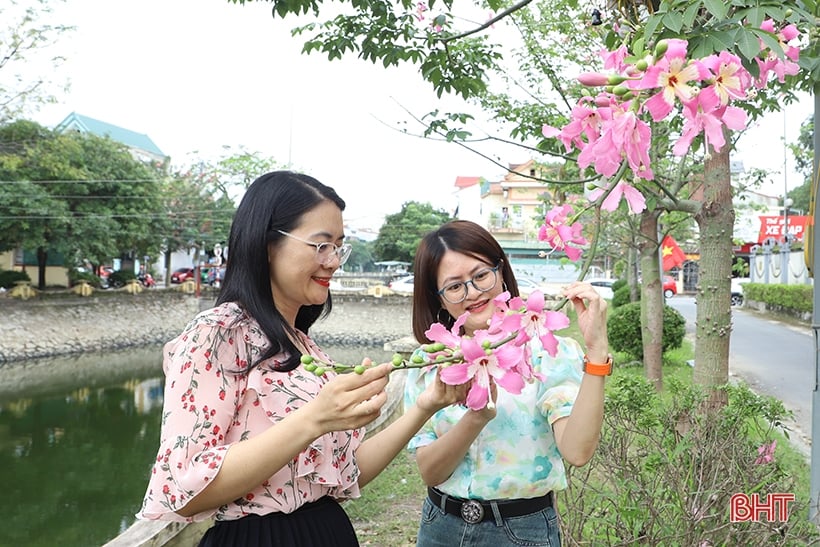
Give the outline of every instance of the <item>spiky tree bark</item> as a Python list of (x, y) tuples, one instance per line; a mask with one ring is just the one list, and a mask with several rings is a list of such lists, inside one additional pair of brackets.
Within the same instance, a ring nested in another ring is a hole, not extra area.
[(654, 385), (659, 392), (662, 388), (662, 380), (663, 296), (661, 286), (660, 268), (658, 254), (658, 210), (650, 211), (646, 210), (641, 213), (639, 250), (642, 276), (641, 291), (641, 325), (644, 367), (646, 376)]
[(728, 146), (707, 157), (704, 167), (704, 183), (702, 189), (702, 206), (695, 217), (700, 229), (699, 281), (696, 290), (697, 305), (696, 324), (696, 342), (694, 380), (700, 385), (712, 388), (710, 402), (714, 407), (726, 404), (726, 392), (714, 388), (728, 383), (728, 363), (731, 325), (730, 284), (732, 262), (725, 258), (732, 256), (732, 238), (735, 214), (733, 206)]

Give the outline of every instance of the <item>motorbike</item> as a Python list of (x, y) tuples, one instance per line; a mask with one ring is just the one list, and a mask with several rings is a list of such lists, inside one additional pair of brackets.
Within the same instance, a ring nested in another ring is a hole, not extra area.
[(153, 287), (157, 284), (153, 277), (150, 273), (144, 272), (146, 273), (141, 273), (137, 275), (137, 278), (143, 286), (147, 288)]

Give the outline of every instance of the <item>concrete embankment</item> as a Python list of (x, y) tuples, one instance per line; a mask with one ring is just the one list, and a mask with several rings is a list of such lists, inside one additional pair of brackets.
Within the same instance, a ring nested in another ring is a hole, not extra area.
[[(0, 299), (0, 367), (36, 359), (82, 353), (115, 350), (161, 344), (177, 335), (199, 311), (212, 305), (215, 294), (200, 298), (172, 290), (151, 290), (135, 295), (124, 293), (97, 293), (89, 297), (39, 298), (23, 301), (5, 297)], [(311, 334), (322, 345), (349, 346), (378, 346), (410, 334), (410, 303), (407, 297), (379, 298), (341, 295), (335, 296), (332, 314), (314, 324)]]

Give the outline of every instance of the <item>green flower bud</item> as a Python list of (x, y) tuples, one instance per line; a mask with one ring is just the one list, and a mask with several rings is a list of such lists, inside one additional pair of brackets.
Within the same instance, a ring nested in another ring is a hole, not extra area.
[(392, 364), (395, 366), (400, 366), (403, 362), (403, 358), (401, 354), (395, 353), (392, 357)]
[(317, 365), (313, 363), (309, 363), (304, 366), (305, 370), (312, 372), (316, 370), (317, 366)]
[(302, 355), (300, 358), (301, 363), (304, 364), (309, 364), (313, 362), (314, 361), (314, 357), (310, 355)]
[(786, 10), (784, 15), (785, 15), (786, 18), (791, 17), (793, 14), (793, 10), (790, 8)]
[(481, 345), (485, 350), (490, 348), (491, 344), (492, 343), (488, 340), (484, 340)]
[(617, 85), (623, 83), (627, 78), (621, 75), (617, 75), (613, 74), (608, 77), (607, 81), (608, 85)]
[(659, 59), (665, 54), (668, 49), (668, 42), (665, 40), (661, 40), (656, 46), (654, 52), (654, 58)]
[(618, 85), (613, 88), (612, 93), (617, 96), (623, 96), (631, 90), (626, 86), (624, 85)]
[(412, 356), (411, 361), (416, 364), (420, 364), (424, 362), (424, 360), (421, 356), (417, 355), (413, 355), (415, 356)]
[(323, 367), (318, 367), (312, 372), (317, 376), (322, 376), (326, 373), (326, 369)]
[(642, 72), (647, 70), (648, 66), (648, 62), (644, 59), (641, 59), (635, 63), (635, 68)]
[(446, 348), (445, 344), (444, 344), (440, 342), (437, 342), (433, 344), (433, 350), (434, 352), (438, 352), (442, 351)]
[(360, 375), (364, 373), (366, 369), (366, 367), (365, 366), (360, 364), (353, 368), (355, 373)]
[(491, 356), (493, 352), (491, 348), (486, 348), (485, 350), (485, 354), (489, 356), (490, 354)]

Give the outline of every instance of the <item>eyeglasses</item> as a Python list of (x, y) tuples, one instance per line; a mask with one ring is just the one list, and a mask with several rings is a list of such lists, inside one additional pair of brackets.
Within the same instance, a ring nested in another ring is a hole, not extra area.
[(315, 247), (316, 249), (316, 259), (318, 263), (324, 266), (328, 265), (334, 256), (339, 259), (339, 266), (344, 265), (349, 258), (353, 247), (349, 244), (343, 244), (339, 246), (329, 242), (315, 242), (307, 240), (281, 230), (276, 230), (281, 234), (296, 240)]
[(478, 272), (470, 279), (466, 281), (458, 281), (450, 284), (437, 291), (438, 295), (443, 297), (448, 302), (452, 304), (457, 304), (462, 302), (467, 298), (470, 283), (479, 292), (487, 292), (494, 288), (497, 282), (497, 272), (501, 265), (500, 261), (495, 267), (483, 269)]

